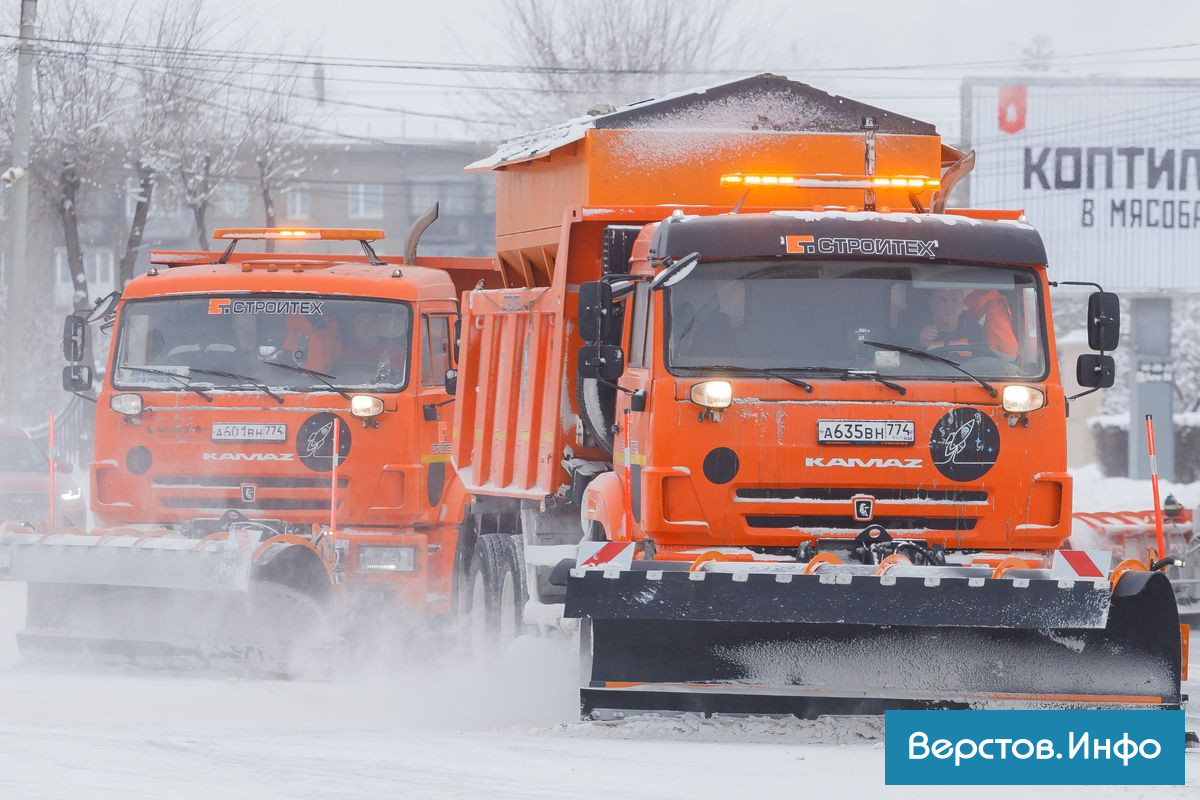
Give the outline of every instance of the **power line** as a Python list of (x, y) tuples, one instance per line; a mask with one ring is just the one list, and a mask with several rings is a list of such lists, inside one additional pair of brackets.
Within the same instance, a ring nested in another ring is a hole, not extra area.
[[(38, 37), (30, 41), (157, 54), (169, 54), (204, 60), (270, 62), (306, 66), (339, 66), (351, 68), (527, 74), (596, 75), (744, 75), (745, 69), (673, 70), (492, 64), (481, 62), (440, 62), (342, 56), (330, 58), (315, 57), (308, 54), (271, 53), (262, 51), (238, 51), (136, 44), (49, 37)], [(957, 69), (1023, 65), (1027, 58), (834, 67), (809, 67), (794, 71), (815, 74), (826, 74), (933, 69)], [(1200, 47), (1200, 41), (1166, 45), (1127, 48), (1048, 56), (1050, 61), (1187, 49)], [(16, 39), (12, 34), (0, 34), (1, 39)]]
[[(411, 109), (330, 98), (323, 98), (296, 92), (291, 92), (264, 86), (253, 86), (191, 75), (188, 80), (250, 92), (257, 92), (322, 104), (407, 115), (420, 118), (446, 119), (455, 121), (501, 125), (499, 120), (444, 113), (416, 111)], [(179, 69), (177, 66), (144, 65), (125, 62), (121, 60), (93, 58), (92, 60), (132, 69), (156, 69), (167, 74)], [(196, 68), (184, 68), (194, 72)]]
[[(292, 128), (337, 138), (373, 144), (397, 147), (403, 146), (403, 141), (341, 132), (319, 126), (290, 119), (277, 119), (276, 123)], [(216, 102), (185, 93), (179, 91), (178, 96), (183, 99), (201, 106), (239, 113), (245, 113), (245, 109), (238, 108), (228, 104)], [(131, 77), (127, 76), (116, 70), (108, 70), (101, 67), (96, 67), (100, 72), (124, 81), (132, 81)], [(236, 88), (232, 84), (229, 88)]]

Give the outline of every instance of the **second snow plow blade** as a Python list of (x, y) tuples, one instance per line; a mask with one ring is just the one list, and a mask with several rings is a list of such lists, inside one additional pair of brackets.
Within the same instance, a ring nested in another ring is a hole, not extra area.
[(662, 570), (575, 570), (569, 579), (566, 616), (584, 618), (582, 710), (585, 716), (662, 711), (798, 715), (878, 714), (887, 709), (1063, 706), (1085, 708), (1111, 707), (1178, 708), (1182, 704), (1180, 626), (1170, 583), (1163, 574), (1132, 571), (1120, 576), (1114, 592), (1108, 580), (1057, 580), (1042, 570), (1011, 571), (1003, 578), (991, 578), (991, 569), (913, 567), (882, 575), (848, 566), (823, 574), (727, 567), (708, 572)]
[(36, 656), (118, 658), (147, 666), (219, 666), (230, 664), (281, 674), (311, 673), (327, 660), (331, 637), (327, 613), (315, 599), (261, 573), (259, 531), (233, 530), (200, 540), (130, 529), (94, 534), (71, 530), (46, 533), (0, 528), (0, 579), (27, 583), (27, 626), (17, 636), (23, 654)]

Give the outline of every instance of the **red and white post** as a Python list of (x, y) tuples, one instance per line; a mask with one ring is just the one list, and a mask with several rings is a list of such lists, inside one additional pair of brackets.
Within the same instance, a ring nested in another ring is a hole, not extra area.
[(48, 510), (49, 514), (48, 525), (51, 530), (56, 526), (56, 501), (57, 497), (56, 480), (56, 462), (55, 453), (56, 447), (55, 414), (51, 412), (49, 416), (48, 439), (48, 452), (49, 478), (48, 484), (49, 494)]
[(1159, 478), (1157, 465), (1153, 416), (1148, 414), (1145, 418), (1151, 481), (1153, 496), (1153, 510), (1156, 529), (1157, 543), (1157, 553), (1154, 562), (1165, 557), (1165, 547), (1162, 512), (1160, 498)]
[(333, 423), (332, 444), (332, 453), (330, 517), (330, 534), (336, 533), (337, 525), (337, 502), (338, 472), (340, 443), (339, 439), (340, 427), (340, 419), (336, 418)]

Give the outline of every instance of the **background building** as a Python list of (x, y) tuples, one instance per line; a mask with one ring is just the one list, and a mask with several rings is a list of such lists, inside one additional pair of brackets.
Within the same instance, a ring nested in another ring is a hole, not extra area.
[[(412, 221), (435, 201), (440, 204), (440, 218), (422, 237), (422, 247), (428, 252), (454, 256), (483, 256), (493, 248), (494, 188), (489, 174), (463, 174), (462, 167), (492, 151), (484, 144), (411, 142), (396, 146), (368, 144), (313, 144), (304, 146), (298, 175), (274, 194), (277, 226), (379, 227), (390, 237), (377, 248), (382, 253), (399, 253), (404, 234)], [(80, 236), (90, 296), (101, 297), (115, 289), (118, 264), (124, 252), (138, 193), (137, 183), (120, 164), (113, 164), (107, 182), (83, 189), (80, 212)], [(198, 246), (194, 216), (176, 185), (165, 180), (155, 188), (135, 273), (146, 271), (150, 249), (194, 249)], [(31, 218), (30, 263), (45, 265), (52, 279), (37, 281), (34, 292), (50, 292), (55, 311), (66, 311), (71, 305), (72, 286), (61, 228), (54, 211), (36, 206)], [(220, 178), (207, 213), (206, 228), (265, 225), (265, 211), (253, 162), (239, 164), (230, 176)], [(0, 236), (6, 236), (7, 208), (0, 204)]]

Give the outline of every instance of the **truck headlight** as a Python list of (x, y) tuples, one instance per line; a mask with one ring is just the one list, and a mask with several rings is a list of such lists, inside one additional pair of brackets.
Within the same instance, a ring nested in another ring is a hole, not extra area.
[(73, 488), (69, 488), (62, 491), (59, 496), (61, 500), (68, 501), (79, 500), (82, 496), (82, 490), (79, 486)]
[(384, 409), (383, 401), (378, 398), (368, 395), (352, 395), (350, 403), (350, 411), (353, 416), (363, 418), (367, 418), (376, 416), (382, 413)]
[(1023, 413), (1037, 410), (1045, 405), (1045, 393), (1039, 389), (1023, 385), (1009, 385), (1004, 387), (1002, 397), (1002, 406), (1005, 411), (1015, 413)]
[(703, 407), (717, 409), (726, 408), (732, 404), (732, 386), (728, 381), (720, 380), (714, 380), (697, 383), (691, 388), (690, 395), (691, 401)]
[(139, 394), (127, 393), (113, 395), (110, 400), (110, 408), (118, 413), (127, 416), (136, 416), (142, 413), (143, 407), (142, 397)]
[(415, 567), (415, 553), (414, 548), (405, 546), (361, 546), (357, 548), (358, 569), (362, 571), (383, 571), (390, 572), (413, 571)]

